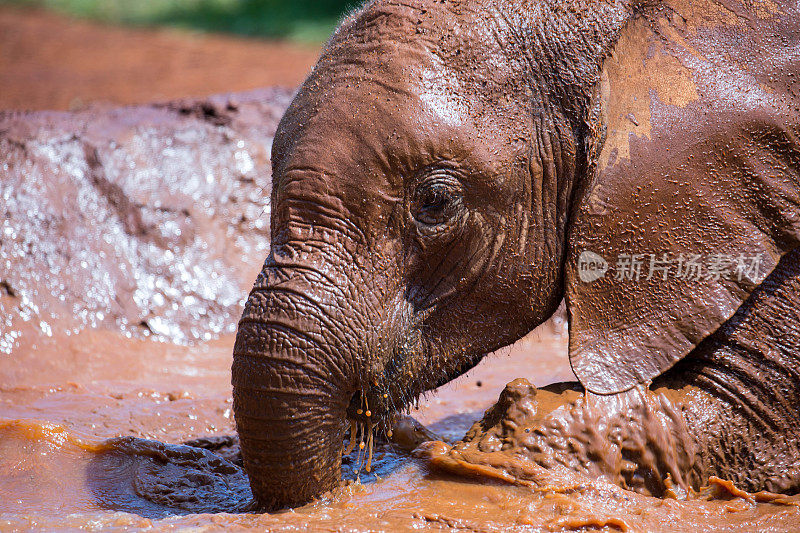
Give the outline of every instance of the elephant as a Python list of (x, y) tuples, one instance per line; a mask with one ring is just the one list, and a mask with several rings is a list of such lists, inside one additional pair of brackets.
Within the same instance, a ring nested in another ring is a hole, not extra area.
[[(800, 489), (800, 359), (800, 128), (800, 13), (796, 3), (776, 0), (372, 0), (344, 19), (280, 121), (272, 148), (271, 248), (239, 320), (232, 361), (233, 409), (243, 460), (256, 501), (267, 510), (304, 504), (341, 483), (341, 458), (348, 425), (362, 427), (366, 440), (389, 433), (391, 416), (408, 408), (421, 395), (472, 369), (486, 354), (519, 340), (566, 303), (569, 326), (569, 357), (577, 382), (534, 391), (517, 382), (501, 401), (510, 409), (528, 397), (528, 411), (517, 421), (534, 424), (538, 442), (514, 447), (518, 456), (542, 465), (559, 464), (602, 475), (622, 470), (614, 479), (655, 495), (694, 488), (713, 476), (726, 477), (744, 489), (792, 493)], [(486, 420), (450, 453), (487, 447), (484, 453), (509, 449), (489, 412)], [(607, 455), (557, 437), (589, 434), (609, 442)]]

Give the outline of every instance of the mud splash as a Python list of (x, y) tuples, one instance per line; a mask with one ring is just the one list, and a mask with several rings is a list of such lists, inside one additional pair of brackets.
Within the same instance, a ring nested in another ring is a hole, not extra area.
[[(93, 447), (83, 447), (90, 452), (86, 475), (87, 483), (98, 504), (106, 509), (131, 513), (148, 518), (164, 518), (169, 516), (208, 513), (236, 513), (257, 512), (239, 451), (238, 439), (234, 436), (196, 438), (179, 445), (132, 437), (115, 438)], [(370, 472), (366, 472), (364, 452), (357, 451), (343, 457), (343, 483), (369, 484), (384, 479), (403, 466), (409, 454), (385, 441), (376, 444), (371, 463)], [(411, 441), (414, 436), (408, 435), (403, 438)]]
[[(344, 485), (305, 507), (274, 514), (253, 513), (247, 480), (239, 461), (230, 397), (231, 330), (268, 245), (269, 139), (288, 95), (267, 91), (198, 101), (75, 115), (49, 113), (0, 115), (0, 152), (4, 157), (0, 187), (5, 216), (0, 229), (0, 530), (144, 529), (167, 530), (176, 528), (231, 529), (389, 531), (429, 529), (484, 531), (617, 530), (725, 531), (730, 530), (791, 531), (800, 523), (797, 499), (741, 492), (728, 482), (714, 479), (709, 488), (690, 499), (652, 498), (554, 466), (548, 468), (514, 459), (501, 464), (488, 455), (468, 457), (470, 439), (454, 448), (441, 440), (424, 445), (414, 456), (406, 451), (431, 438), (409, 419), (395, 429), (392, 443), (377, 442), (370, 474), (357, 450), (343, 460)], [(564, 337), (551, 329), (528, 337), (421, 402), (413, 415), (432, 432), (451, 442), (459, 440), (521, 372), (538, 386), (571, 378)]]
[[(789, 496), (768, 492), (749, 493), (735, 486), (733, 482), (713, 476), (696, 475), (690, 466), (696, 452), (692, 441), (682, 442), (681, 437), (688, 434), (674, 404), (676, 395), (691, 394), (691, 390), (632, 390), (627, 393), (613, 396), (593, 396), (582, 391), (576, 383), (559, 383), (539, 390), (522, 377), (507, 385), (496, 402), (460, 441), (451, 446), (437, 441), (426, 442), (414, 451), (415, 455), (426, 459), (434, 469), (474, 478), (500, 481), (529, 488), (536, 492), (576, 493), (591, 485), (586, 481), (600, 479), (643, 495), (683, 501), (741, 499), (751, 504), (759, 502), (793, 506), (800, 504), (800, 496)], [(698, 486), (707, 477), (709, 481), (706, 486)]]

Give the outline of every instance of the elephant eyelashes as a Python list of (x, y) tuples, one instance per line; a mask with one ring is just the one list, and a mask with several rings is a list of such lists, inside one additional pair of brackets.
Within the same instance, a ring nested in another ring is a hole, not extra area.
[(415, 191), (411, 205), (411, 214), (418, 223), (428, 226), (440, 226), (449, 222), (457, 215), (461, 202), (461, 187), (457, 180), (450, 177), (437, 177), (423, 182)]

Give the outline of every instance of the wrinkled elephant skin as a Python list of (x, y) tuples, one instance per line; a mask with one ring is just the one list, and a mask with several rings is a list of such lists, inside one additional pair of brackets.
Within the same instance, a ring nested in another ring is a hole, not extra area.
[(580, 384), (536, 392), (515, 386), (514, 402), (483, 419), (452, 452), (467, 461), (502, 452), (545, 466), (561, 465), (651, 494), (680, 493), (721, 475), (747, 489), (795, 492), (800, 485), (797, 442), (800, 257), (798, 106), (800, 12), (791, 2), (578, 1), (376, 0), (344, 20), (282, 119), (273, 142), (272, 247), (239, 322), (232, 372), (235, 416), (245, 464), (256, 499), (265, 509), (299, 505), (338, 484), (346, 421), (351, 419), (367, 442), (388, 430), (389, 415), (407, 408), (419, 395), (469, 370), (487, 353), (520, 338), (550, 316), (565, 297), (570, 319), (570, 361)]

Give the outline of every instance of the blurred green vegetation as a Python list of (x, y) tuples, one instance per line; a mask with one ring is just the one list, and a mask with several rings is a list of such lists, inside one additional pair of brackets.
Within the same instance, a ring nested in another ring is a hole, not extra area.
[(40, 7), (74, 16), (121, 24), (147, 26), (171, 26), (201, 31), (232, 33), (237, 35), (292, 39), (298, 41), (319, 43), (325, 41), (335, 28), (341, 17), (351, 9), (361, 4), (363, 0), (0, 0), (0, 4), (13, 4)]

